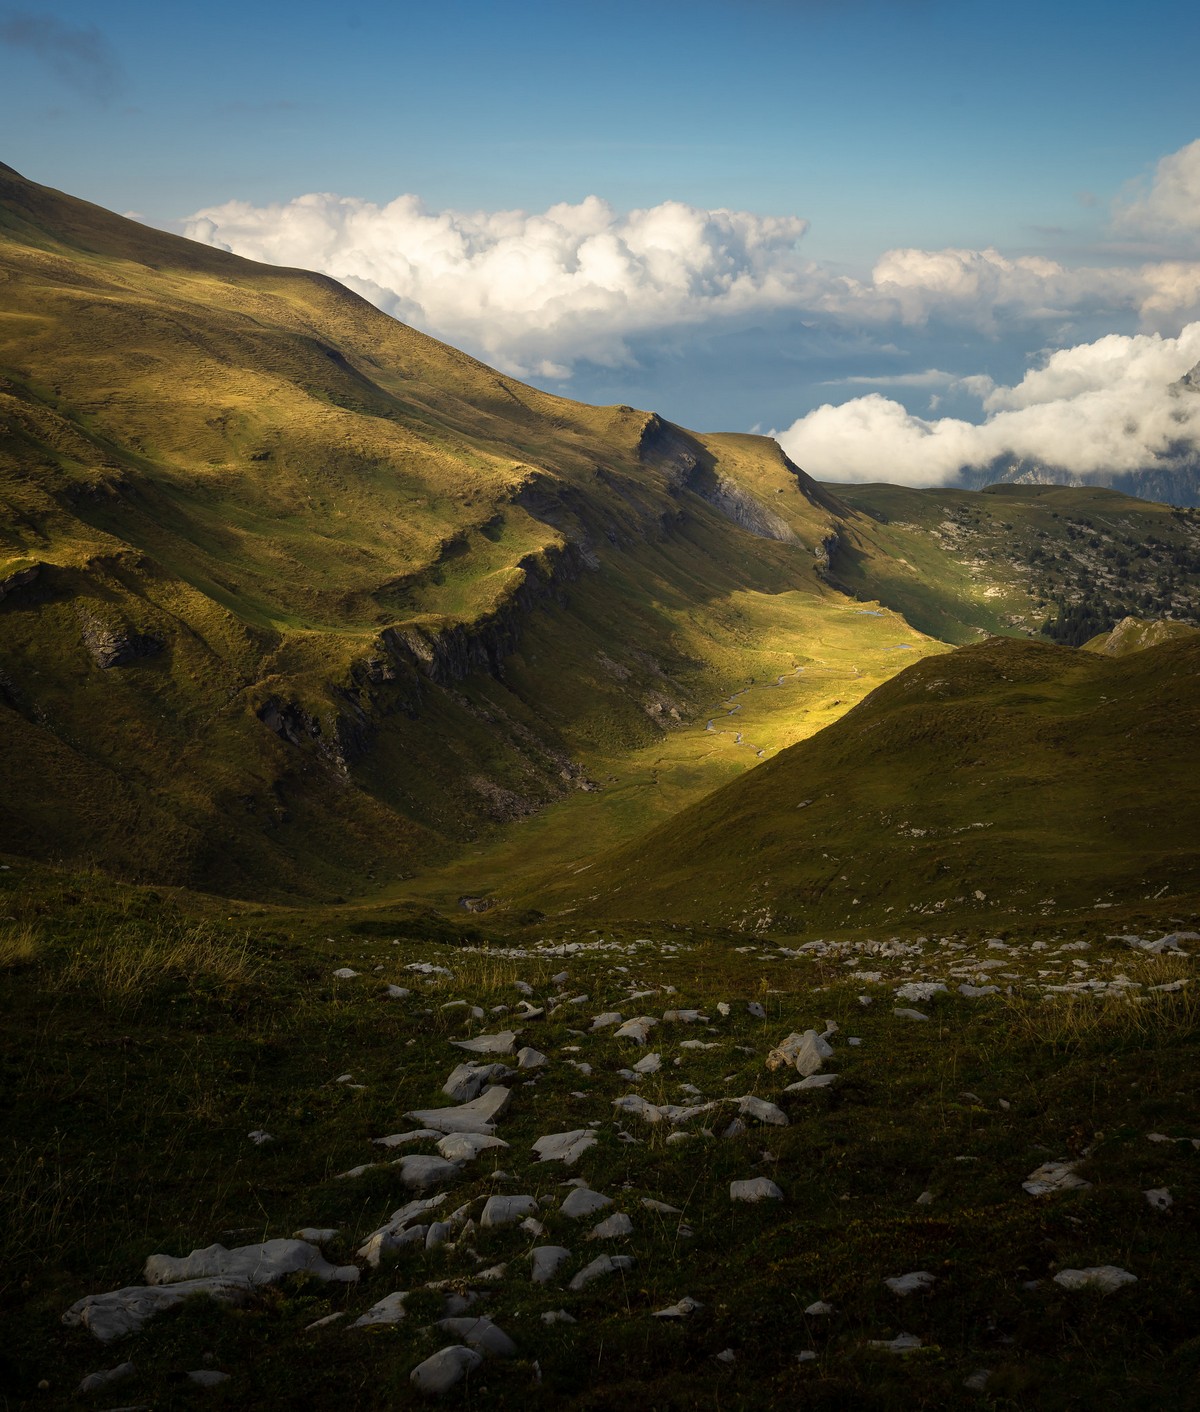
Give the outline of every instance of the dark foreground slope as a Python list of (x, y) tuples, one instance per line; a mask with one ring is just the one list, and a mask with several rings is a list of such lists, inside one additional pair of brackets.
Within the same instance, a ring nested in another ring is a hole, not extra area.
[(839, 600), (817, 571), (849, 511), (761, 437), (696, 437), (632, 407), (591, 408), (532, 390), (387, 317), (327, 277), (255, 264), (136, 224), (0, 169), (0, 732), (0, 850), (94, 862), (123, 874), (255, 896), (366, 891), (588, 782), (585, 757), (595, 744), (643, 745), (692, 708), (698, 693), (738, 680), (754, 644), (739, 643), (737, 595), (803, 594), (817, 604)]
[(611, 855), (592, 871), (604, 886), (547, 888), (541, 903), (548, 911), (574, 905), (596, 915), (796, 930), (854, 925), (899, 925), (928, 916), (965, 915), (995, 927), (1019, 917), (1146, 899), (1195, 896), (1200, 875), (1200, 640), (1190, 637), (1119, 658), (1004, 638), (918, 663), (881, 687), (835, 724), (721, 790), (630, 848)]

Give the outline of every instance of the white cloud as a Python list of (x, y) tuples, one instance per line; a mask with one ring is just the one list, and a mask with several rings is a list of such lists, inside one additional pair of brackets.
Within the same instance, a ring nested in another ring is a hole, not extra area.
[(1135, 188), (1114, 208), (1114, 224), (1117, 229), (1153, 240), (1179, 242), (1192, 249), (1200, 244), (1200, 139), (1159, 160), (1152, 183)]
[(315, 193), (264, 208), (237, 201), (196, 212), (184, 226), (188, 237), (266, 262), (322, 269), (404, 321), (471, 348), (512, 373), (562, 378), (580, 358), (611, 367), (630, 360), (629, 338), (685, 326), (742, 320), (807, 302), (808, 270), (797, 249), (809, 223), (797, 217), (772, 217), (725, 210), (702, 210), (675, 201), (622, 215), (594, 196), (574, 205), (558, 204), (541, 213), (427, 211), (417, 197), (406, 194), (384, 206), (349, 197)]
[(1056, 352), (1013, 387), (992, 387), (979, 383), (986, 419), (979, 425), (955, 418), (924, 419), (877, 393), (836, 405), (822, 405), (777, 436), (791, 458), (819, 479), (928, 485), (952, 483), (962, 467), (987, 466), (999, 458), (1011, 457), (1081, 473), (1134, 471), (1174, 454), (1181, 445), (1200, 447), (1200, 394), (1174, 391), (1171, 385), (1200, 362), (1200, 322), (1193, 322), (1174, 339), (1152, 334), (1107, 337)]

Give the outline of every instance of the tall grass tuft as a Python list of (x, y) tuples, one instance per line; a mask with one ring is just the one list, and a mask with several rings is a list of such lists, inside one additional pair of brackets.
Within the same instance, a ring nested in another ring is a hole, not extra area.
[(0, 970), (6, 970), (29, 965), (38, 959), (43, 950), (41, 938), (36, 929), (26, 923), (7, 923), (0, 925)]
[(168, 922), (149, 929), (143, 924), (128, 924), (96, 932), (82, 940), (63, 963), (57, 978), (65, 987), (87, 989), (106, 1009), (124, 1008), (168, 984), (185, 984), (189, 989), (226, 990), (242, 987), (253, 980), (258, 970), (246, 937), (233, 938), (204, 924)]

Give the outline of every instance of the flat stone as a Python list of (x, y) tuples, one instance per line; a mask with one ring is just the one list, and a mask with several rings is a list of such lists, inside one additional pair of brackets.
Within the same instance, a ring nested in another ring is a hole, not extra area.
[(786, 1086), (784, 1092), (792, 1092), (805, 1091), (824, 1088), (833, 1086), (838, 1080), (839, 1076), (835, 1073), (814, 1073), (803, 1079)]
[(1107, 1294), (1113, 1292), (1123, 1286), (1137, 1281), (1137, 1277), (1119, 1267), (1108, 1265), (1079, 1269), (1062, 1269), (1053, 1278), (1055, 1283), (1070, 1291), (1076, 1291), (1091, 1288)]
[(515, 1041), (519, 1032), (505, 1030), (497, 1033), (479, 1035), (467, 1040), (451, 1041), (455, 1046), (468, 1052), (482, 1054), (512, 1054)]
[(588, 1235), (588, 1240), (607, 1239), (617, 1239), (624, 1238), (632, 1234), (634, 1228), (630, 1218), (626, 1213), (617, 1212), (598, 1224)]
[(404, 1185), (415, 1190), (422, 1191), (441, 1184), (458, 1180), (462, 1174), (458, 1164), (439, 1156), (409, 1154), (398, 1160), (399, 1176)]
[(617, 1272), (627, 1271), (633, 1267), (634, 1262), (632, 1258), (627, 1256), (613, 1256), (608, 1254), (599, 1256), (576, 1274), (568, 1286), (571, 1291), (578, 1292), (596, 1280)]
[(531, 1253), (532, 1277), (534, 1283), (546, 1283), (550, 1281), (565, 1262), (571, 1258), (571, 1252), (567, 1248), (556, 1246), (540, 1246), (533, 1249)]
[(460, 1103), (472, 1101), (490, 1084), (498, 1082), (511, 1076), (514, 1071), (500, 1063), (477, 1064), (469, 1061), (459, 1065), (452, 1071), (442, 1089), (443, 1093)]
[(571, 1219), (577, 1219), (591, 1215), (613, 1204), (612, 1198), (584, 1187), (578, 1187), (571, 1191), (560, 1207), (560, 1214)]
[(83, 1378), (76, 1390), (78, 1395), (102, 1390), (136, 1375), (137, 1369), (133, 1362), (127, 1361), (108, 1370), (99, 1371)]
[(360, 973), (349, 967), (343, 967), (333, 972), (333, 977), (340, 980), (350, 980), (358, 977)]
[(427, 1127), (436, 1129), (443, 1133), (462, 1132), (491, 1134), (494, 1130), (493, 1124), (505, 1111), (511, 1099), (510, 1090), (501, 1086), (494, 1086), (487, 1089), (474, 1100), (454, 1107), (429, 1110), (416, 1110), (405, 1113), (406, 1117)]
[(1093, 1185), (1075, 1174), (1077, 1169), (1082, 1163), (1080, 1159), (1076, 1161), (1057, 1161), (1047, 1162), (1033, 1172), (1022, 1184), (1022, 1189), (1032, 1196), (1044, 1196), (1074, 1189), (1088, 1189)]
[(661, 1054), (655, 1052), (650, 1052), (632, 1066), (634, 1072), (639, 1074), (646, 1075), (658, 1072), (662, 1066)]
[(473, 1317), (452, 1317), (441, 1320), (438, 1327), (467, 1345), (490, 1357), (503, 1358), (516, 1357), (518, 1350), (512, 1339), (486, 1316)]
[(481, 1353), (462, 1345), (450, 1345), (440, 1350), (416, 1366), (410, 1374), (410, 1381), (417, 1390), (429, 1396), (438, 1396), (454, 1387), (469, 1373), (479, 1367), (483, 1360)]
[(410, 1144), (414, 1142), (431, 1140), (436, 1141), (443, 1135), (439, 1130), (422, 1128), (402, 1133), (392, 1134), (372, 1140), (375, 1145), (379, 1145), (389, 1149)]
[(605, 1012), (593, 1018), (591, 1030), (595, 1031), (621, 1025), (624, 1017), (618, 1012)]
[(899, 1007), (895, 1007), (893, 1012), (896, 1017), (913, 1021), (928, 1021), (929, 1016), (913, 1008)]
[(766, 1200), (783, 1200), (783, 1192), (774, 1182), (762, 1176), (749, 1179), (731, 1181), (729, 1190), (730, 1200), (739, 1202), (756, 1203)]
[(682, 1214), (681, 1209), (652, 1198), (644, 1197), (639, 1200), (642, 1207), (652, 1212), (667, 1215)]
[(396, 1291), (386, 1296), (373, 1305), (349, 1327), (369, 1327), (394, 1325), (402, 1321), (407, 1316), (402, 1302), (407, 1298), (407, 1291)]
[(336, 1228), (321, 1228), (305, 1227), (293, 1233), (293, 1238), (321, 1246), (332, 1241), (340, 1234)]
[(695, 1009), (671, 1009), (664, 1012), (662, 1018), (664, 1023), (686, 1023), (707, 1022), (710, 1017)]
[(525, 1071), (536, 1069), (545, 1066), (549, 1061), (547, 1056), (533, 1048), (526, 1046), (516, 1052), (517, 1069)]
[(473, 1161), (480, 1153), (488, 1150), (509, 1148), (509, 1144), (503, 1140), (491, 1135), (476, 1133), (451, 1133), (441, 1138), (437, 1144), (439, 1153), (449, 1162), (459, 1163)]
[(739, 1113), (745, 1116), (749, 1116), (765, 1124), (777, 1126), (789, 1126), (788, 1116), (777, 1105), (752, 1095), (746, 1095), (739, 1100)]
[(947, 987), (943, 982), (912, 981), (901, 985), (894, 993), (897, 999), (913, 1002), (928, 1002), (937, 994), (946, 992)]
[(102, 1342), (106, 1343), (140, 1330), (150, 1318), (179, 1306), (191, 1297), (208, 1297), (222, 1303), (234, 1304), (246, 1302), (250, 1297), (254, 1287), (248, 1279), (231, 1277), (211, 1277), (177, 1282), (167, 1285), (133, 1286), (97, 1295), (87, 1296), (73, 1304), (62, 1317), (64, 1325), (84, 1327)]
[(360, 1277), (356, 1266), (331, 1266), (316, 1246), (306, 1241), (291, 1239), (276, 1239), (253, 1245), (229, 1249), (219, 1244), (196, 1250), (184, 1258), (155, 1253), (147, 1259), (142, 1275), (148, 1285), (165, 1285), (214, 1277), (242, 1279), (255, 1286), (270, 1284), (290, 1274), (305, 1273), (327, 1282), (354, 1283)]
[(409, 997), (412, 992), (408, 989), (388, 982), (385, 988), (385, 994), (386, 998), (395, 999), (404, 999)]
[(658, 1311), (653, 1311), (651, 1317), (657, 1318), (680, 1319), (686, 1317), (696, 1310), (704, 1307), (701, 1302), (689, 1296), (685, 1296), (676, 1303)]
[(631, 1039), (640, 1044), (646, 1044), (650, 1031), (659, 1023), (655, 1017), (641, 1016), (625, 1021), (614, 1033), (614, 1038)]
[(538, 1161), (561, 1161), (566, 1166), (572, 1166), (587, 1149), (596, 1144), (597, 1140), (595, 1133), (588, 1129), (580, 1129), (566, 1132), (550, 1134), (539, 1138), (533, 1143), (533, 1151), (538, 1154)]
[(831, 1315), (834, 1311), (834, 1306), (824, 1301), (816, 1301), (807, 1307), (804, 1311), (805, 1315), (817, 1317)]
[(936, 1276), (927, 1271), (918, 1271), (895, 1277), (885, 1278), (883, 1282), (894, 1294), (904, 1297), (930, 1289), (936, 1282)]
[(530, 1195), (521, 1195), (507, 1196), (496, 1195), (488, 1198), (484, 1206), (480, 1221), (481, 1228), (486, 1229), (516, 1224), (528, 1216), (536, 1215), (539, 1209), (537, 1201)]

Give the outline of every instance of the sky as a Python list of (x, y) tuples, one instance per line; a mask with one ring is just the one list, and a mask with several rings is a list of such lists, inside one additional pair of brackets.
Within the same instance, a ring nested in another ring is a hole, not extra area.
[(1013, 455), (1089, 472), (1135, 468), (1200, 442), (1200, 413), (1168, 389), (1200, 359), (1200, 10), (1181, 3), (975, 3), (969, 0), (714, 0), (346, 5), (120, 0), (0, 0), (0, 159), (34, 179), (162, 227), (253, 257), (328, 271), (387, 311), (542, 387), (587, 401), (633, 403), (699, 429), (772, 430), (805, 468), (824, 478), (950, 481), (961, 467)]

